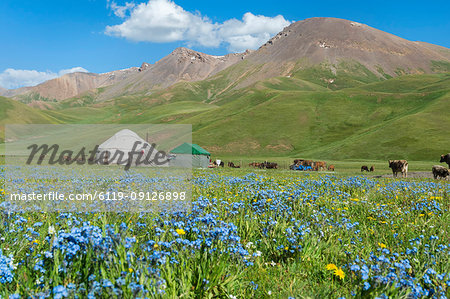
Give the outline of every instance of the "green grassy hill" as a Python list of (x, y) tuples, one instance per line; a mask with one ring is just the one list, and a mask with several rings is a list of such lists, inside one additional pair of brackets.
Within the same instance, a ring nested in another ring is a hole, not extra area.
[(3, 97), (0, 96), (0, 142), (4, 141), (4, 126), (7, 124), (32, 124), (55, 123), (59, 123), (63, 122), (63, 118), (55, 117), (41, 110), (32, 108), (20, 102)]
[(239, 98), (221, 107), (220, 113), (204, 112), (185, 121), (194, 124), (194, 139), (214, 151), (233, 154), (248, 155), (262, 155), (281, 154), (292, 156), (303, 156), (327, 159), (384, 159), (388, 158), (433, 159), (450, 148), (450, 141), (445, 137), (450, 124), (449, 109), (449, 93), (440, 91), (429, 93), (369, 93), (359, 90), (344, 90), (335, 92), (313, 92), (253, 93), (244, 98)]
[(450, 140), (447, 136), (450, 125), (450, 74), (410, 75), (386, 79), (380, 79), (358, 64), (347, 63), (339, 66), (335, 74), (323, 65), (296, 71), (290, 76), (273, 78), (266, 81), (261, 81), (246, 88), (239, 89), (235, 74), (240, 72), (232, 67), (205, 81), (191, 83), (181, 82), (167, 89), (148, 95), (141, 94), (129, 95), (97, 103), (90, 93), (74, 99), (70, 99), (54, 105), (55, 109), (43, 111), (31, 108), (15, 101), (0, 98), (2, 107), (1, 123), (23, 122), (28, 123), (50, 122), (75, 123), (185, 123), (193, 125), (193, 140), (216, 155), (252, 157), (303, 157), (332, 160), (363, 159), (383, 160), (387, 159), (436, 160), (439, 155), (450, 150)]

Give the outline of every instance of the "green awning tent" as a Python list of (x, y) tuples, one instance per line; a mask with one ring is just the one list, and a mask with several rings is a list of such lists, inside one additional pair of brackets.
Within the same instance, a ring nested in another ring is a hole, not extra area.
[(201, 155), (205, 155), (210, 156), (211, 154), (207, 151), (198, 145), (196, 144), (187, 143), (183, 143), (183, 144), (173, 149), (170, 153), (175, 154), (186, 154)]
[(170, 166), (181, 167), (208, 168), (210, 159), (210, 153), (198, 145), (189, 143), (184, 143), (170, 151), (170, 155), (171, 154), (175, 155), (175, 158), (170, 161)]

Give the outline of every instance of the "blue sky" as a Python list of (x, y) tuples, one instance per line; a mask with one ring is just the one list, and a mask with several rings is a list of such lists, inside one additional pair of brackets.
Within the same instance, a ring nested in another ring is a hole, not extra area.
[(72, 71), (83, 70), (99, 73), (140, 65), (143, 61), (153, 63), (168, 54), (177, 46), (186, 46), (209, 54), (220, 55), (250, 47), (257, 47), (268, 37), (290, 22), (318, 16), (343, 18), (363, 23), (410, 40), (419, 40), (450, 47), (450, 4), (446, 1), (284, 1), (215, 1), (155, 0), (137, 1), (107, 0), (62, 0), (58, 1), (12, 0), (1, 0), (0, 5), (0, 86), (10, 88), (28, 85)]

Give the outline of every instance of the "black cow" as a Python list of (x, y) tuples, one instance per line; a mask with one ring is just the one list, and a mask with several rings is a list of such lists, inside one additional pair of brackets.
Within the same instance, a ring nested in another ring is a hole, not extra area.
[(450, 153), (449, 153), (445, 155), (441, 155), (440, 163), (445, 163), (443, 162), (447, 163), (447, 164), (450, 169)]
[(232, 162), (228, 162), (228, 167), (235, 168), (240, 168), (240, 166), (238, 165), (236, 165)]
[(444, 167), (439, 165), (435, 165), (432, 167), (432, 171), (434, 178), (435, 179), (440, 178), (438, 177), (445, 178), (450, 175), (450, 171)]
[(369, 170), (368, 166), (364, 165), (362, 166), (361, 167), (361, 172), (365, 171), (369, 172)]
[(222, 160), (219, 165), (218, 163), (217, 165), (217, 161), (216, 159), (213, 163), (214, 166), (216, 167), (221, 166), (219, 167), (224, 167), (224, 163)]

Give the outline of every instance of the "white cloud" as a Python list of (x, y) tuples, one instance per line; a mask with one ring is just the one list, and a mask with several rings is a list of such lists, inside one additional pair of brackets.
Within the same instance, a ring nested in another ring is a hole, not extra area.
[(229, 45), (229, 49), (232, 51), (239, 51), (243, 49), (256, 49), (271, 38), (274, 35), (290, 24), (290, 22), (286, 21), (283, 16), (279, 15), (275, 17), (257, 16), (247, 12), (243, 17), (242, 21), (234, 19), (226, 21), (220, 26), (219, 34)]
[(65, 74), (72, 73), (80, 72), (84, 73), (86, 73), (90, 72), (82, 67), (72, 67), (74, 68), (60, 70), (58, 73), (58, 76), (61, 76)]
[(43, 72), (34, 70), (21, 70), (9, 68), (0, 73), (0, 86), (8, 89), (12, 89), (27, 86), (34, 86), (46, 81), (56, 78), (65, 74), (77, 72), (88, 72), (87, 70), (81, 67), (73, 67), (75, 68), (61, 70), (57, 73), (51, 71), (47, 71)]
[(118, 6), (116, 2), (108, 0), (107, 5), (107, 7), (111, 9), (117, 17), (124, 18), (126, 15), (128, 11), (135, 7), (135, 4), (133, 3), (126, 2), (124, 6)]
[[(159, 43), (183, 41), (190, 45), (199, 45), (207, 47), (216, 47), (225, 44), (230, 51), (237, 52), (247, 49), (255, 49), (291, 23), (282, 16), (270, 17), (255, 15), (249, 12), (243, 15), (242, 20), (231, 19), (221, 23), (214, 23), (206, 17), (186, 11), (181, 7), (169, 0), (149, 0), (149, 2), (131, 6), (129, 2), (124, 6), (119, 6), (113, 2), (110, 6), (114, 13), (124, 19), (123, 23), (106, 27), (105, 33), (112, 36), (122, 37), (134, 41), (155, 42)], [(129, 10), (129, 17), (124, 13)]]

